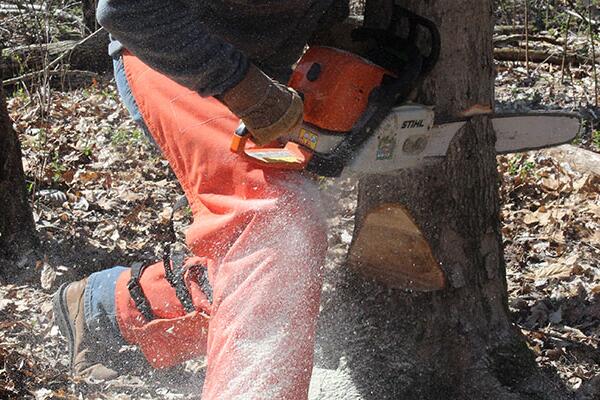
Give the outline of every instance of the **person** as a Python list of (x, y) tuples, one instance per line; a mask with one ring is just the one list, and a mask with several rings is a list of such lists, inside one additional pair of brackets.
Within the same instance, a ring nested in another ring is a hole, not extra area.
[(168, 368), (202, 354), (208, 358), (202, 399), (306, 399), (308, 394), (326, 244), (325, 225), (317, 188), (311, 178), (300, 172), (276, 170), (258, 166), (229, 151), (230, 137), (242, 119), (256, 144), (266, 144), (285, 134), (302, 121), (303, 107), (301, 96), (284, 84), (312, 34), (343, 20), (348, 14), (347, 0), (215, 0), (209, 1), (99, 0), (97, 14), (98, 22), (111, 33), (110, 53), (114, 59), (117, 87), (132, 116), (152, 137), (174, 171), (188, 199), (195, 220), (186, 233), (186, 243), (195, 256), (179, 266), (167, 259), (151, 265), (109, 268), (60, 287), (53, 298), (56, 321), (70, 348), (72, 373), (85, 377), (110, 380), (118, 373), (110, 364), (123, 343), (136, 345), (152, 368)]

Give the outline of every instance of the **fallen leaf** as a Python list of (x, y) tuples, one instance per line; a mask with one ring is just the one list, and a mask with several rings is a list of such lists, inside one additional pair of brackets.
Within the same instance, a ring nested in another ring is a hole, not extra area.
[(535, 279), (554, 278), (567, 278), (571, 276), (573, 272), (573, 267), (562, 264), (555, 264), (540, 268), (534, 272)]
[(99, 173), (95, 171), (89, 171), (81, 170), (76, 173), (76, 174), (74, 178), (75, 179), (85, 184), (86, 183), (92, 182), (96, 180), (100, 177)]
[(553, 192), (558, 190), (560, 186), (560, 182), (556, 179), (552, 178), (542, 178), (541, 183), (541, 187), (547, 191), (551, 191)]
[(55, 281), (57, 275), (55, 270), (48, 263), (44, 263), (40, 276), (40, 281), (41, 285), (44, 290), (50, 290), (53, 285)]

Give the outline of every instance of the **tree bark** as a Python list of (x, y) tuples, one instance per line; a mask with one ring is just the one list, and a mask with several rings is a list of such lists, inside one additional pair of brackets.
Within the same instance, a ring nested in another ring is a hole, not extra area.
[(21, 157), (21, 147), (16, 133), (12, 127), (12, 123), (8, 115), (4, 93), (0, 84), (0, 261), (13, 260), (23, 256), (38, 246), (38, 242), (31, 210), (29, 205), (26, 188)]
[(84, 24), (89, 32), (90, 33), (95, 31), (99, 26), (96, 19), (96, 14), (97, 0), (82, 0), (82, 5)]
[[(393, 290), (348, 269), (338, 272), (331, 297), (326, 296), (323, 307), (317, 356), (324, 368), (343, 370), (360, 394), (351, 399), (496, 399), (558, 399), (569, 398), (557, 379), (539, 371), (534, 358), (518, 328), (511, 323), (507, 302), (507, 288), (499, 219), (498, 175), (496, 166), (495, 135), (487, 116), (477, 116), (453, 139), (446, 159), (428, 167), (401, 171), (395, 175), (372, 176), (360, 181), (356, 223), (358, 232), (368, 211), (385, 204), (398, 204), (406, 209), (431, 246), (433, 255), (444, 269), (448, 283), (445, 289), (429, 293)], [(475, 104), (492, 105), (494, 96), (493, 33), (492, 1), (444, 0), (406, 0), (402, 5), (436, 22), (441, 32), (442, 46), (440, 61), (419, 92), (418, 99), (423, 104), (435, 104), (437, 120), (453, 117)], [(370, 25), (385, 24), (390, 14), (387, 0), (367, 0), (365, 20)]]

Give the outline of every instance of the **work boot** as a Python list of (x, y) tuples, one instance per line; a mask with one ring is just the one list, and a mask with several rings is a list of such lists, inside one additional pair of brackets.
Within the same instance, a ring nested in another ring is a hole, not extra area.
[(70, 364), (72, 375), (93, 380), (110, 380), (116, 378), (119, 374), (114, 370), (105, 366), (100, 361), (100, 354), (105, 354), (107, 349), (100, 348), (93, 336), (86, 328), (84, 309), (84, 295), (87, 279), (62, 285), (53, 296), (53, 307), (55, 322), (58, 326), (61, 333), (66, 339), (69, 346)]

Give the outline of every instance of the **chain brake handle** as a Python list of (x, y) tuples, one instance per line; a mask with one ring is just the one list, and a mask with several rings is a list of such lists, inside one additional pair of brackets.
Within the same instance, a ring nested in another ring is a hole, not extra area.
[[(395, 5), (392, 18), (387, 28), (378, 28), (362, 27), (354, 29), (351, 33), (352, 40), (359, 42), (374, 40), (377, 44), (377, 48), (385, 50), (385, 55), (389, 57), (392, 53), (396, 56), (409, 50), (409, 57), (413, 57), (417, 55), (421, 58), (421, 75), (424, 76), (428, 74), (436, 64), (439, 58), (441, 45), (441, 39), (439, 31), (436, 25), (431, 20), (416, 14), (405, 8)], [(424, 54), (416, 44), (419, 37), (419, 27), (425, 29), (429, 34), (429, 50), (428, 54)], [(381, 60), (381, 55), (372, 57), (371, 61), (383, 66), (394, 72), (400, 72), (397, 65), (381, 65), (388, 64), (390, 60)], [(404, 36), (399, 35), (402, 26), (407, 26), (403, 23), (408, 21), (408, 33)]]

